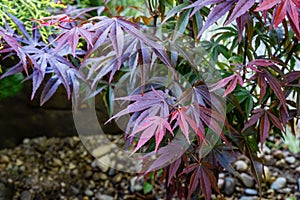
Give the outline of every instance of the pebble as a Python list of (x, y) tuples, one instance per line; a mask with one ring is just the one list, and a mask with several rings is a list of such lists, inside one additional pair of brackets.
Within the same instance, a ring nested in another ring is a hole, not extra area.
[(282, 159), (278, 161), (275, 163), (276, 166), (282, 168), (286, 166), (286, 162), (285, 159)]
[(16, 161), (16, 166), (20, 166), (24, 164), (24, 162), (22, 160), (18, 159)]
[(298, 189), (300, 192), (300, 177), (298, 180)]
[(107, 180), (108, 178), (106, 174), (102, 173), (100, 173), (99, 178), (102, 180)]
[(249, 175), (245, 173), (242, 173), (240, 176), (242, 180), (242, 181), (245, 186), (250, 188), (254, 186), (254, 179)]
[(280, 192), (286, 194), (290, 194), (292, 190), (291, 188), (285, 188), (281, 190), (280, 191)]
[(300, 166), (295, 169), (298, 173), (300, 173)]
[(271, 174), (270, 169), (266, 166), (264, 166), (264, 174), (265, 178), (264, 176), (266, 182), (269, 182), (270, 180)]
[(225, 181), (223, 180), (225, 179), (219, 179), (218, 182), (218, 187), (219, 189), (223, 189)]
[(234, 165), (237, 171), (244, 172), (248, 170), (248, 166), (246, 162), (241, 160), (240, 160), (236, 162), (235, 163)]
[(84, 176), (86, 177), (84, 178), (88, 178), (92, 176), (93, 174), (93, 172), (91, 171), (86, 171)]
[(76, 168), (76, 165), (72, 163), (69, 163), (69, 169), (72, 170)]
[(110, 168), (108, 172), (109, 177), (110, 176), (114, 176), (116, 174), (114, 169), (112, 168)]
[(254, 189), (247, 188), (247, 190), (246, 188), (244, 192), (246, 195), (253, 196), (258, 195), (258, 191)]
[(284, 157), (283, 152), (280, 150), (275, 150), (277, 151), (273, 152), (273, 156), (276, 158), (281, 159)]
[(73, 193), (73, 194), (78, 195), (80, 192), (81, 191), (77, 188), (73, 186), (70, 187)]
[(243, 196), (238, 200), (257, 200), (260, 198), (256, 197)]
[(100, 160), (99, 162), (96, 158), (92, 163), (91, 166), (94, 168), (98, 167), (98, 169), (99, 167), (101, 171), (105, 173), (108, 172), (109, 168), (109, 166), (108, 165), (104, 165), (100, 163)]
[(93, 196), (94, 194), (94, 192), (92, 190), (89, 189), (85, 190), (85, 193), (84, 191), (85, 195), (89, 196)]
[(235, 189), (235, 184), (236, 186), (235, 179), (228, 177), (226, 179), (225, 177), (224, 192), (227, 196), (228, 196), (232, 195)]
[(10, 161), (9, 157), (5, 155), (2, 155), (0, 161), (4, 163), (9, 163)]
[(94, 173), (92, 177), (94, 181), (96, 181), (100, 180), (100, 175), (98, 173)]
[(114, 182), (112, 183), (117, 183), (121, 182), (122, 178), (123, 178), (122, 173), (118, 173), (115, 177), (113, 177), (112, 181)]
[(98, 158), (110, 152), (111, 152), (111, 145), (101, 145), (101, 146), (97, 148), (92, 151), (92, 155), (97, 158)]
[(22, 192), (21, 192), (20, 196), (20, 200), (28, 200), (32, 199), (32, 195), (30, 191), (26, 190)]
[(56, 166), (62, 166), (63, 162), (59, 159), (55, 158), (53, 160), (53, 165)]
[(26, 138), (23, 140), (23, 144), (29, 144), (30, 140), (29, 138)]
[(99, 200), (114, 200), (114, 197), (107, 195), (98, 193), (96, 196), (96, 199)]
[(139, 180), (137, 176), (134, 176), (134, 177), (130, 179), (130, 191), (132, 192), (139, 191), (143, 190), (142, 180), (140, 178)]
[(289, 157), (287, 157), (285, 158), (286, 162), (290, 164), (294, 164), (296, 162), (296, 158), (291, 156)]
[(278, 190), (279, 190), (285, 187), (287, 182), (287, 179), (283, 177), (279, 177), (272, 183), (271, 188), (271, 189)]

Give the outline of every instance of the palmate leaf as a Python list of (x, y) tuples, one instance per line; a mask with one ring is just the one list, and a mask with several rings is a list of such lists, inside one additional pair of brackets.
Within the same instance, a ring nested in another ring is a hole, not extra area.
[[(158, 149), (158, 151), (157, 152), (153, 152), (147, 153), (144, 157), (144, 162), (145, 160), (144, 166), (144, 170), (146, 173), (168, 166), (172, 163), (174, 163), (171, 170), (170, 171), (171, 174), (175, 174), (179, 166), (181, 161), (181, 155), (183, 155), (189, 144), (187, 143), (185, 138), (184, 136), (180, 134), (179, 136), (174, 138), (171, 143)], [(157, 158), (153, 161), (147, 161), (147, 159), (155, 155), (156, 157)]]
[(244, 82), (243, 81), (242, 77), (238, 74), (234, 74), (230, 76), (223, 79), (216, 83), (210, 91), (212, 92), (218, 89), (225, 87), (227, 84), (227, 87), (223, 96), (224, 97), (233, 92), (236, 87), (237, 84), (241, 85), (243, 87)]
[(219, 20), (226, 13), (230, 10), (235, 2), (236, 1), (232, 0), (230, 1), (225, 1), (219, 4), (212, 8), (212, 9), (207, 18), (206, 22), (199, 33), (197, 37), (199, 38), (203, 33), (206, 29), (207, 29), (213, 24)]
[(274, 7), (275, 6), (273, 19), (272, 24), (274, 29), (276, 29), (282, 22), (286, 16), (290, 19), (290, 23), (291, 27), (295, 33), (298, 38), (299, 39), (300, 39), (300, 35), (299, 16), (299, 11), (298, 11), (300, 7), (299, 5), (299, 1), (295, 0), (281, 0), (283, 1), (275, 0), (264, 0), (261, 5), (257, 8), (256, 7), (255, 11), (265, 11), (270, 9)]
[(69, 45), (71, 49), (72, 54), (75, 58), (75, 53), (77, 46), (78, 45), (80, 36), (84, 38), (87, 42), (88, 44), (92, 46), (92, 32), (86, 29), (87, 28), (79, 27), (75, 26), (69, 30), (64, 30), (55, 40), (56, 43), (57, 41), (57, 46), (56, 46), (54, 51), (58, 51), (62, 49), (67, 45)]
[(181, 107), (172, 112), (171, 124), (176, 118), (176, 123), (173, 128), (174, 130), (178, 125), (181, 131), (184, 135), (189, 143), (190, 143), (190, 130), (189, 126), (202, 140), (203, 141), (205, 141), (204, 137), (204, 133), (198, 126), (195, 120), (192, 119), (187, 113), (189, 107)]
[(174, 69), (171, 63), (167, 54), (164, 50), (163, 46), (159, 42), (158, 38), (154, 40), (140, 30), (139, 31), (140, 27), (136, 24), (121, 18), (96, 17), (91, 20), (97, 20), (100, 22), (95, 22), (91, 30), (96, 31), (92, 40), (93, 48), (87, 51), (87, 54), (84, 60), (86, 60), (95, 50), (101, 46), (106, 42), (107, 42), (108, 36), (110, 41), (113, 46), (115, 52), (119, 63), (121, 55), (124, 55), (125, 46), (124, 41), (125, 43), (124, 37), (125, 33), (145, 44), (147, 48), (151, 48), (157, 57), (174, 73)]
[(131, 113), (142, 111), (148, 109), (152, 107), (156, 107), (161, 108), (162, 111), (164, 111), (161, 116), (166, 117), (169, 115), (169, 105), (171, 105), (174, 100), (168, 93), (168, 91), (162, 92), (164, 91), (152, 89), (152, 91), (147, 92), (143, 94), (139, 94), (133, 95), (126, 97), (117, 98), (114, 100), (132, 101), (133, 103), (131, 104), (125, 109), (121, 111), (112, 117), (108, 122), (112, 120)]
[(212, 191), (212, 189), (216, 191), (216, 192), (220, 194), (217, 183), (217, 180), (212, 171), (213, 168), (214, 170), (214, 166), (207, 162), (202, 161), (201, 163), (195, 163), (191, 164), (184, 169), (182, 173), (183, 174), (188, 174), (192, 173), (191, 177), (190, 178), (189, 189), (187, 199), (191, 199), (192, 194), (194, 193), (199, 184), (200, 184), (201, 190), (202, 191), (205, 198), (206, 199), (211, 199)]
[[(28, 60), (30, 64), (32, 64), (33, 63), (29, 61), (31, 60), (29, 55), (24, 51), (22, 47), (19, 43), (14, 37), (10, 35), (6, 32), (4, 30), (0, 29), (0, 34), (3, 39), (9, 46), (8, 48), (12, 48), (13, 50), (17, 55), (20, 60), (21, 64), (22, 63), (21, 67), (23, 67), (23, 68), (28, 75), (28, 69), (27, 71), (28, 65), (27, 66)], [(2, 78), (8, 75), (6, 75), (4, 74), (1, 78)], [(3, 48), (1, 51), (5, 52)], [(32, 65), (30, 66), (34, 67)]]
[(285, 131), (285, 127), (283, 126), (283, 122), (276, 116), (273, 114), (271, 110), (265, 110), (261, 108), (259, 108), (255, 110), (254, 109), (252, 117), (246, 122), (242, 131), (243, 132), (245, 132), (249, 127), (254, 126), (259, 122), (260, 137), (261, 147), (262, 150), (263, 146), (263, 145), (267, 138), (271, 129), (272, 124), (273, 125), (282, 131), (286, 132)]
[(234, 20), (246, 13), (254, 4), (255, 2), (255, 0), (239, 0), (236, 4), (236, 5), (233, 10), (231, 14), (230, 12), (230, 16), (229, 18), (225, 23), (225, 25), (227, 25), (233, 21)]
[(169, 123), (167, 118), (160, 117), (158, 116), (153, 116), (155, 117), (146, 118), (142, 124), (130, 135), (130, 137), (134, 137), (138, 132), (142, 132), (137, 145), (135, 149), (131, 154), (132, 155), (154, 136), (155, 136), (155, 141), (156, 143), (155, 148), (155, 152), (157, 152), (159, 146), (163, 138), (166, 134), (167, 130), (174, 135), (170, 123)]

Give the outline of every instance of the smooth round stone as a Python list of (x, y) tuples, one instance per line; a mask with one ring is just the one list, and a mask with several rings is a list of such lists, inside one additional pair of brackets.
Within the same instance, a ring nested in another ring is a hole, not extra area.
[(110, 168), (108, 172), (109, 177), (110, 176), (114, 176), (116, 174), (114, 169), (112, 168)]
[(298, 189), (300, 192), (300, 177), (298, 180)]
[(284, 156), (282, 151), (280, 150), (276, 150), (273, 154), (274, 157), (280, 159), (282, 159)]
[(285, 158), (286, 162), (290, 164), (294, 164), (296, 162), (296, 158), (291, 156), (289, 157), (287, 157)]
[(118, 173), (113, 179), (112, 181), (115, 183), (117, 183), (121, 182), (121, 181), (123, 177), (121, 173)]
[(98, 200), (113, 200), (115, 199), (111, 196), (103, 194), (97, 194), (96, 197)]
[(256, 197), (243, 196), (238, 200), (257, 200), (260, 198)]
[(258, 191), (254, 189), (246, 188), (248, 189), (245, 189), (244, 193), (247, 195), (251, 196), (255, 196), (258, 195)]
[(32, 199), (32, 195), (30, 191), (26, 190), (22, 192), (20, 196), (20, 198), (21, 200), (25, 200)]
[(241, 160), (240, 160), (236, 162), (235, 163), (234, 165), (237, 171), (244, 172), (248, 170), (248, 166), (247, 163)]
[(286, 162), (285, 159), (282, 159), (278, 161), (274, 164), (278, 167), (285, 167), (286, 166)]
[(279, 177), (272, 183), (271, 188), (271, 189), (278, 190), (279, 190), (285, 187), (287, 182), (287, 179), (283, 177)]
[(92, 190), (89, 189), (85, 190), (85, 193), (84, 191), (85, 195), (89, 196), (93, 196), (94, 194), (94, 192)]
[(229, 196), (232, 195), (235, 189), (235, 184), (236, 184), (234, 179), (229, 177), (227, 177), (226, 179), (225, 177), (224, 192), (225, 194)]
[(254, 179), (252, 178), (253, 177), (245, 173), (242, 173), (240, 176), (242, 180), (242, 181), (245, 186), (250, 188), (254, 186)]
[(223, 189), (225, 183), (224, 179), (219, 179), (218, 182), (218, 187), (219, 189)]
[(286, 194), (290, 194), (292, 190), (291, 188), (285, 188), (281, 190), (280, 191), (280, 192)]
[(98, 158), (110, 152), (112, 147), (110, 146), (112, 145), (102, 145), (92, 151), (92, 155), (97, 158)]

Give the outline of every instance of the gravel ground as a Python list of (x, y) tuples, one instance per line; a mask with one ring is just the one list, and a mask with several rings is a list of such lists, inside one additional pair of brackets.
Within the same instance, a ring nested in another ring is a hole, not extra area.
[[(101, 167), (95, 158), (90, 155), (82, 144), (78, 137), (58, 138), (52, 138), (48, 139), (44, 137), (32, 139), (25, 139), (23, 144), (11, 149), (4, 149), (0, 151), (0, 200), (5, 199), (20, 199), (24, 200), (37, 199), (101, 199), (105, 200), (118, 199), (163, 199), (163, 189), (159, 189), (159, 186), (154, 186), (155, 189), (147, 195), (143, 194), (143, 178), (137, 179), (136, 174), (130, 174), (116, 171), (107, 167)], [(266, 181), (263, 185), (263, 199), (286, 199), (295, 200), (300, 199), (300, 154), (293, 154), (288, 150), (287, 146), (282, 144), (279, 140), (273, 139), (274, 148), (269, 147), (265, 147), (263, 152), (259, 155), (265, 160), (266, 165), (264, 169), (266, 176)], [(232, 165), (240, 172), (240, 179), (231, 176), (226, 171), (220, 174), (219, 188), (221, 189), (226, 199), (232, 199), (251, 200), (258, 199), (258, 190), (252, 175), (249, 169), (249, 162), (246, 158), (242, 157)]]

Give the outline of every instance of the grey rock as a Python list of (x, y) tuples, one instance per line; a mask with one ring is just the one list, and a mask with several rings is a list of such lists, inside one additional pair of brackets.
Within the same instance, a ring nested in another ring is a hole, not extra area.
[(285, 188), (281, 190), (280, 191), (280, 192), (286, 194), (290, 194), (292, 190), (291, 188)]
[(219, 189), (223, 189), (225, 183), (224, 179), (219, 179), (218, 182), (218, 187)]
[(271, 188), (271, 189), (278, 190), (279, 190), (285, 187), (287, 182), (287, 179), (283, 177), (279, 177), (272, 183)]
[(143, 183), (142, 183), (143, 181), (136, 176), (130, 179), (130, 191), (132, 192), (139, 191), (143, 190)]
[(111, 147), (112, 149), (111, 145), (101, 145), (101, 146), (97, 148), (92, 151), (92, 155), (97, 158), (98, 158), (110, 152), (111, 152)]
[(78, 195), (80, 192), (80, 190), (72, 185), (70, 186), (72, 187), (70, 187), (73, 193), (73, 194)]
[(282, 159), (278, 161), (274, 164), (278, 167), (281, 168), (282, 168), (286, 166), (286, 162), (285, 159)]
[(112, 168), (110, 168), (108, 172), (109, 177), (110, 176), (114, 176), (116, 174), (114, 169)]
[(248, 166), (246, 162), (241, 160), (240, 160), (236, 162), (235, 163), (234, 165), (237, 171), (244, 172), (248, 170)]
[(250, 188), (254, 186), (254, 181), (253, 177), (252, 177), (249, 175), (245, 173), (242, 173), (240, 176), (242, 180), (242, 181), (245, 186)]
[(256, 197), (243, 196), (238, 200), (257, 200), (260, 198)]
[(298, 180), (298, 189), (300, 192), (300, 177)]
[(85, 190), (85, 193), (84, 191), (85, 195), (89, 196), (93, 196), (94, 194), (94, 192), (92, 190), (89, 189)]
[(247, 195), (251, 196), (255, 196), (258, 195), (258, 191), (254, 189), (246, 188), (248, 189), (245, 189), (244, 193)]
[(27, 190), (26, 190), (22, 192), (21, 191), (20, 198), (22, 200), (29, 200), (33, 199), (31, 192)]
[(285, 158), (285, 159), (287, 163), (292, 164), (294, 164), (296, 162), (296, 158), (292, 156), (288, 157)]
[(235, 189), (235, 184), (236, 186), (235, 180), (233, 178), (227, 177), (226, 179), (225, 177), (224, 192), (227, 196), (228, 196), (232, 195)]
[(107, 195), (98, 193), (96, 196), (96, 199), (99, 200), (114, 200), (114, 197)]

